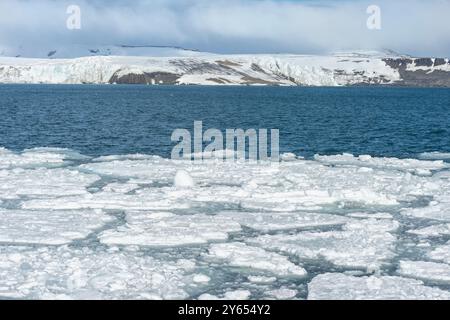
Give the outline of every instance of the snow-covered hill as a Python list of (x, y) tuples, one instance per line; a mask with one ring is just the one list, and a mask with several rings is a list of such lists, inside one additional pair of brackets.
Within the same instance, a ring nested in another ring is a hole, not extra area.
[(268, 55), (220, 55), (183, 50), (165, 48), (174, 54), (170, 57), (164, 56), (96, 56), (68, 59), (39, 59), (0, 57), (0, 83), (37, 83), (60, 84), (82, 84), (86, 83), (99, 84), (184, 84), (209, 85), (275, 85), (328, 86), (373, 85), (450, 86), (450, 59), (414, 58), (386, 53), (339, 53), (327, 56), (293, 55), (276, 54)]

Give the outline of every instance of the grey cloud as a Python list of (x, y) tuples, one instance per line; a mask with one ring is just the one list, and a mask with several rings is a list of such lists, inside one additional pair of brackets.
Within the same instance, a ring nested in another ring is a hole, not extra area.
[[(84, 1), (22, 0), (1, 0), (0, 5), (0, 47), (26, 46), (31, 48), (46, 47), (54, 45), (84, 44), (89, 45), (132, 44), (174, 45), (195, 48), (202, 50), (228, 53), (233, 52), (278, 52), (319, 53), (339, 50), (388, 48), (402, 52), (420, 55), (450, 56), (450, 25), (447, 21), (450, 10), (450, 0), (428, 0), (332, 1), (322, 0), (314, 1), (200, 0), (170, 0), (106, 1), (102, 0)], [(69, 4), (78, 4), (82, 10), (82, 30), (72, 31), (65, 29), (67, 16), (66, 9)], [(366, 9), (369, 4), (378, 4), (382, 10), (382, 30), (372, 31), (366, 28), (367, 13)]]

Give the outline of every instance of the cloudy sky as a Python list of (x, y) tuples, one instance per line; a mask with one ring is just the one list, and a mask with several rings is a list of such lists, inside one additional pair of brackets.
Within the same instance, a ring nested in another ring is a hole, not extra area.
[[(260, 53), (264, 52), (321, 53), (344, 50), (363, 49), (390, 49), (404, 53), (419, 55), (450, 56), (450, 0), (251, 0), (68, 0), (0, 0), (0, 48), (14, 48), (20, 46), (31, 48), (47, 48), (72, 44), (85, 45), (111, 45), (115, 44), (180, 46), (205, 51), (228, 53)], [(70, 30), (66, 29), (67, 7), (73, 3), (81, 8), (81, 30)], [(378, 5), (381, 10), (381, 30), (369, 30), (366, 25), (369, 15), (366, 11), (369, 5)]]

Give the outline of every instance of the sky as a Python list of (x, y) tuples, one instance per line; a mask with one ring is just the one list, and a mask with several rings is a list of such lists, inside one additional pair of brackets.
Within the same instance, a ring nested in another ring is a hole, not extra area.
[[(123, 0), (0, 0), (0, 49), (22, 47), (34, 49), (78, 45), (157, 45), (178, 46), (205, 51), (221, 53), (307, 53), (318, 54), (338, 51), (390, 49), (402, 53), (417, 55), (450, 57), (450, 0), (308, 0)], [(81, 29), (69, 30), (66, 25), (69, 15), (66, 11), (69, 5), (77, 5), (81, 10)], [(369, 5), (377, 5), (381, 11), (381, 30), (371, 30), (367, 28), (367, 21), (370, 16), (366, 11)]]

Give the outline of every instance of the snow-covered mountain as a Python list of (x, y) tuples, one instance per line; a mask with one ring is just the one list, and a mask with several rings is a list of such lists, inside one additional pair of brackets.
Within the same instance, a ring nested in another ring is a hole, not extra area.
[[(222, 55), (192, 51), (180, 48), (154, 47), (121, 47), (113, 55), (101, 55), (101, 51), (91, 52), (92, 56), (65, 59), (41, 58), (0, 57), (0, 83), (97, 84), (148, 84), (243, 85), (338, 86), (363, 85), (382, 85), (435, 86), (450, 87), (450, 59), (430, 58), (414, 58), (387, 52), (371, 52), (339, 53), (323, 56), (275, 54), (237, 55)], [(129, 54), (131, 50), (136, 56), (122, 56), (123, 53)]]

